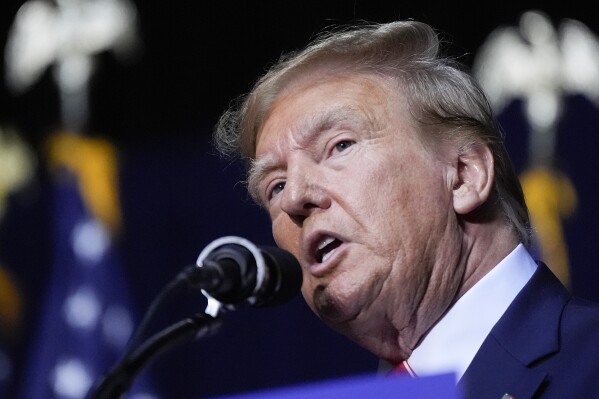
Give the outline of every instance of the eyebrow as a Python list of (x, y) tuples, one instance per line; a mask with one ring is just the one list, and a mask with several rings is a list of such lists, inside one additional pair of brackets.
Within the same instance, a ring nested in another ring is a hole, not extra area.
[(273, 156), (267, 156), (259, 160), (252, 160), (250, 166), (248, 173), (247, 188), (249, 193), (254, 200), (260, 204), (264, 205), (259, 194), (258, 189), (259, 183), (272, 171), (278, 168), (278, 164)]
[[(300, 143), (306, 147), (321, 133), (330, 130), (339, 125), (349, 123), (353, 126), (362, 126), (366, 124), (365, 118), (361, 118), (357, 115), (363, 113), (347, 105), (334, 108), (318, 113), (306, 120), (301, 122), (298, 127), (288, 132), (288, 135), (297, 135)], [(273, 171), (281, 168), (282, 164), (276, 155), (269, 154), (259, 159), (252, 160), (248, 173), (247, 187), (250, 194), (257, 202), (262, 203), (258, 190), (259, 184), (267, 175)]]

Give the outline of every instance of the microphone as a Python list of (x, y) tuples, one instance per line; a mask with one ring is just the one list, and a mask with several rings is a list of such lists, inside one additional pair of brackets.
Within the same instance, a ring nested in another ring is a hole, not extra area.
[(209, 244), (200, 254), (196, 262), (197, 266), (189, 277), (191, 284), (202, 289), (202, 293), (208, 300), (206, 313), (214, 317), (220, 312), (222, 307), (232, 308), (238, 304), (247, 304), (259, 307), (275, 306), (283, 304), (289, 301), (299, 293), (302, 282), (302, 272), (299, 263), (295, 257), (288, 252), (276, 247), (258, 247), (244, 238), (233, 236), (226, 236), (218, 239)]

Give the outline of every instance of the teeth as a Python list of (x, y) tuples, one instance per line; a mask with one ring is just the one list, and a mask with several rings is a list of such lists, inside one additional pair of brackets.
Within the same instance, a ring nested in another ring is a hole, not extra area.
[(334, 248), (334, 249), (329, 252), (328, 252), (324, 254), (323, 255), (321, 262), (322, 263), (326, 262), (327, 259), (331, 257), (334, 252), (335, 252), (337, 248)]
[(318, 246), (318, 250), (321, 250), (334, 241), (335, 239), (331, 237), (326, 237), (320, 242)]

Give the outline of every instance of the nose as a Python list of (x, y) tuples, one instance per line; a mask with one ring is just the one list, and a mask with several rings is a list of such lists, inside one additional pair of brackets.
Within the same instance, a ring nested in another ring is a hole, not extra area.
[(282, 191), (281, 208), (292, 220), (297, 225), (301, 227), (306, 219), (314, 213), (330, 207), (331, 203), (331, 199), (324, 179), (321, 173), (319, 173), (317, 165), (309, 166), (303, 164), (292, 167), (293, 169), (288, 167), (286, 180), (284, 190)]

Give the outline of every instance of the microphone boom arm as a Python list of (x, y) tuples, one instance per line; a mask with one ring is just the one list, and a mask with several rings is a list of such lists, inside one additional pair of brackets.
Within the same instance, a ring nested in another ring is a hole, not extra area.
[(149, 362), (168, 349), (175, 345), (194, 340), (213, 333), (221, 325), (221, 319), (202, 314), (197, 314), (192, 317), (182, 320), (166, 328), (152, 336), (136, 349), (126, 356), (111, 370), (107, 373), (92, 392), (90, 399), (113, 399), (118, 398), (126, 392), (137, 375)]

